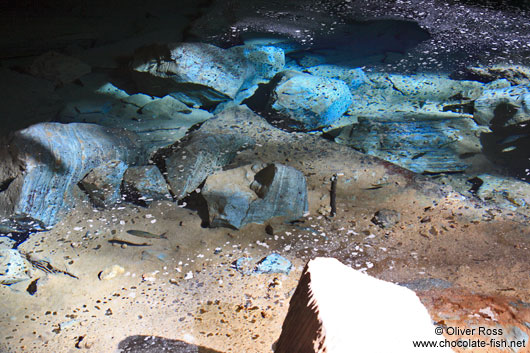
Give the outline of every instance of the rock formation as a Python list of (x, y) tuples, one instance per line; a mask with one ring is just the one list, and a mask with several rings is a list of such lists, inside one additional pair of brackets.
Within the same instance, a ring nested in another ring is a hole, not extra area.
[(288, 220), (294, 220), (300, 218), (308, 210), (306, 181), (303, 174), (294, 168), (278, 164), (261, 165), (257, 164), (240, 167), (220, 172), (208, 177), (202, 190), (202, 194), (206, 201), (208, 206), (210, 225), (214, 227), (219, 226), (225, 226), (235, 228), (239, 228), (249, 223), (261, 223), (273, 217), (284, 217)]

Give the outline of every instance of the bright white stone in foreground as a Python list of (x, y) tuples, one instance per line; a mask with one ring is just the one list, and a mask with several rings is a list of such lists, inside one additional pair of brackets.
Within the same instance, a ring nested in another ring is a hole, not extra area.
[(282, 332), (276, 347), (275, 353), (317, 352), (336, 353), (400, 353), (422, 353), (431, 352), (435, 353), (452, 352), (450, 348), (415, 348), (412, 341), (443, 341), (444, 337), (435, 335), (435, 327), (426, 309), (413, 291), (401, 286), (380, 280), (355, 270), (332, 258), (316, 258), (307, 264), (290, 304), (289, 311), (282, 328)]

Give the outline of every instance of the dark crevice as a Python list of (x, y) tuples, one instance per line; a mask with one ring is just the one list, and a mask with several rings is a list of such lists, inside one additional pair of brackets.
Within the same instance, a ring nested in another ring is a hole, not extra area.
[(469, 190), (472, 194), (477, 194), (478, 191), (481, 186), (483, 185), (484, 181), (478, 177), (476, 177), (466, 180), (473, 185), (471, 187)]
[(13, 178), (9, 178), (0, 183), (0, 192), (3, 192), (7, 190), (12, 182), (15, 180), (15, 177), (11, 177)]

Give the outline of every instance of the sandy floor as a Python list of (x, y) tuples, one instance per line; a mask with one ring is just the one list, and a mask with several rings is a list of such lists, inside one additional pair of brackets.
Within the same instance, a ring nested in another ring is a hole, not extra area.
[[(295, 224), (287, 224), (278, 219), (269, 221), (274, 234), (267, 234), (264, 225), (249, 225), (240, 230), (202, 228), (200, 218), (195, 211), (179, 207), (175, 203), (159, 202), (145, 208), (124, 204), (112, 210), (98, 211), (86, 204), (81, 204), (51, 231), (33, 235), (20, 249), (73, 274), (79, 279), (60, 274), (47, 274), (35, 269), (33, 279), (39, 278), (35, 295), (27, 293), (28, 282), (0, 288), (0, 351), (5, 352), (116, 352), (121, 341), (133, 335), (151, 335), (193, 343), (220, 352), (270, 352), (273, 343), (279, 336), (290, 299), (305, 262), (315, 256), (333, 256), (345, 263), (379, 278), (395, 282), (406, 282), (424, 278), (438, 278), (451, 282), (458, 291), (530, 303), (530, 262), (528, 258), (530, 243), (528, 219), (523, 215), (486, 206), (390, 165), (314, 136), (279, 133), (263, 137), (260, 146), (240, 154), (233, 165), (241, 165), (258, 160), (288, 164), (304, 172), (308, 180), (310, 215)], [(232, 262), (242, 256), (251, 256), (257, 261), (273, 251), (293, 261), (293, 269), (289, 275), (243, 275), (229, 267)], [(374, 213), (382, 208), (399, 211), (402, 219), (392, 228), (382, 229), (371, 222)], [(329, 217), (330, 176), (339, 172), (337, 195), (337, 216)], [(421, 296), (434, 318), (440, 313), (442, 293), (432, 292)], [(154, 233), (167, 232), (168, 239), (143, 239), (126, 234), (129, 229), (145, 230)], [(125, 271), (110, 280), (98, 279), (98, 273), (114, 265), (120, 265)], [(111, 245), (109, 239), (120, 239), (152, 245), (142, 247)], [(527, 313), (513, 311), (512, 319), (521, 321)]]

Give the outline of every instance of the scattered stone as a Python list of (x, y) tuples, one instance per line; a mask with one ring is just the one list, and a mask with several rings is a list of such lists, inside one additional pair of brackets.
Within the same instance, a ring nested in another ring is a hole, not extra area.
[(102, 208), (105, 208), (113, 206), (121, 200), (121, 195), (120, 188), (124, 174), (127, 169), (127, 165), (124, 162), (117, 160), (106, 162), (105, 163), (93, 169), (80, 181), (80, 185), (83, 191), (87, 193), (94, 206)]
[(306, 131), (313, 130), (331, 125), (345, 113), (353, 99), (348, 87), (343, 81), (310, 75), (293, 71), (284, 71), (275, 78), (278, 82), (273, 91), (271, 97), (271, 109), (279, 116), (291, 121), (290, 127)]
[(275, 348), (275, 353), (298, 352), (363, 352), (367, 353), (384, 352), (451, 352), (450, 348), (412, 348), (412, 341), (442, 341), (445, 337), (435, 335), (435, 328), (428, 312), (413, 291), (395, 284), (380, 280), (344, 265), (334, 258), (317, 258), (308, 262), (303, 272), (298, 285), (291, 299), (288, 313), (283, 323), (282, 331)]
[(284, 217), (290, 221), (300, 218), (308, 209), (306, 178), (301, 172), (293, 168), (279, 164), (269, 164), (260, 168), (258, 172), (254, 172), (251, 165), (241, 167), (217, 173), (208, 177), (202, 190), (202, 194), (208, 205), (210, 227), (224, 226), (238, 229), (248, 223), (261, 223), (273, 217)]
[(31, 266), (25, 258), (25, 257), (21, 255), (19, 251), (15, 249), (0, 249), (0, 284), (8, 285), (23, 281), (30, 279), (29, 271)]
[(62, 85), (73, 82), (91, 71), (91, 67), (80, 60), (76, 58), (64, 55), (51, 51), (36, 58), (33, 62), (29, 70), (30, 74), (51, 81), (56, 85)]
[(98, 274), (98, 278), (101, 280), (110, 280), (124, 273), (126, 269), (116, 264), (106, 268)]
[(371, 220), (372, 222), (382, 228), (390, 228), (397, 224), (400, 220), (401, 216), (400, 213), (394, 210), (384, 209), (383, 209), (376, 212)]
[(142, 166), (130, 167), (124, 172), (122, 188), (128, 199), (131, 199), (142, 204), (149, 204), (153, 201), (158, 200), (171, 200), (172, 198), (165, 180), (159, 169), (154, 165), (150, 165), (146, 166)]
[[(109, 161), (117, 160), (129, 165), (144, 164), (145, 156), (135, 134), (124, 130), (107, 128), (92, 124), (74, 123), (70, 124), (42, 123), (17, 132), (4, 148), (6, 149), (0, 173), (1, 183), (6, 186), (0, 189), (0, 217), (13, 218), (18, 215), (37, 220), (47, 227), (56, 224), (60, 217), (70, 209), (79, 193), (77, 185), (90, 171)], [(15, 166), (20, 169), (14, 174)]]
[(228, 134), (211, 135), (202, 133), (199, 131), (190, 136), (186, 141), (178, 145), (176, 149), (169, 152), (165, 160), (165, 166), (167, 173), (167, 178), (172, 193), (178, 201), (197, 189), (208, 176), (221, 169), (235, 158), (237, 152), (253, 146), (255, 142), (250, 138), (242, 135)]
[(292, 267), (292, 265), (290, 261), (280, 255), (273, 253), (264, 258), (257, 263), (254, 272), (260, 274), (265, 274), (282, 273), (288, 275)]

